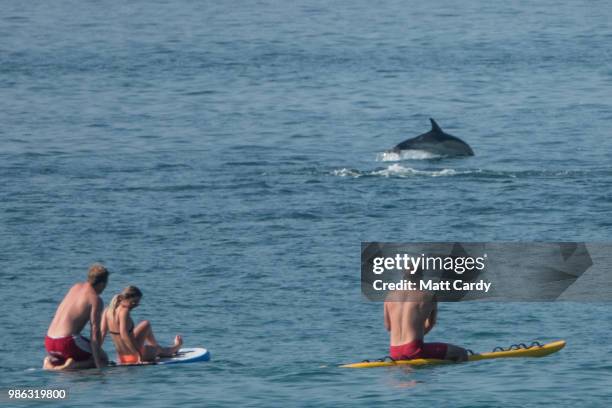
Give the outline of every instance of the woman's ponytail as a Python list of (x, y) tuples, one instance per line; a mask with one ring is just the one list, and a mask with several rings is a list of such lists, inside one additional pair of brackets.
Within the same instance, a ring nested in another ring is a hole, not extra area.
[(114, 296), (110, 302), (107, 308), (107, 312), (110, 311), (111, 311), (113, 316), (114, 316), (116, 309), (121, 301), (122, 299), (122, 295), (120, 294), (118, 294)]

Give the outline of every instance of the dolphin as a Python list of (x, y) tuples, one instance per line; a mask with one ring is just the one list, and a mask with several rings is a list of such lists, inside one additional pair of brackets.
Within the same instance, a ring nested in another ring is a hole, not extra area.
[(430, 118), (432, 127), (430, 131), (413, 138), (404, 141), (398, 144), (388, 152), (398, 153), (403, 150), (419, 150), (443, 156), (473, 156), (474, 152), (469, 145), (460, 139), (444, 132), (435, 121), (434, 119)]

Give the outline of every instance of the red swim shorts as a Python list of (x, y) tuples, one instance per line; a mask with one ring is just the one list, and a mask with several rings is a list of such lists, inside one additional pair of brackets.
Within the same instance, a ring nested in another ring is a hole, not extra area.
[(45, 347), (48, 353), (53, 359), (53, 364), (63, 364), (68, 358), (72, 358), (76, 361), (85, 361), (92, 357), (91, 350), (90, 341), (86, 338), (80, 335), (72, 335), (64, 337), (54, 338), (47, 336), (45, 338)]
[(403, 345), (395, 346), (390, 346), (390, 356), (395, 360), (405, 360), (421, 358), (444, 359), (446, 355), (448, 347), (446, 343), (425, 343), (421, 340), (417, 340)]

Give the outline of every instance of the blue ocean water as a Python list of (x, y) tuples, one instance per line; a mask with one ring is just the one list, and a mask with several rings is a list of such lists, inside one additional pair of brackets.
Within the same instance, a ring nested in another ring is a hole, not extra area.
[[(0, 18), (0, 232), (0, 303), (0, 387), (68, 388), (67, 406), (146, 403), (150, 406), (366, 406), (407, 403), (436, 406), (607, 406), (612, 395), (610, 304), (560, 303), (473, 303), (441, 304), (438, 326), (430, 337), (482, 350), (521, 341), (567, 339), (564, 351), (541, 360), (503, 360), (417, 370), (342, 370), (336, 364), (385, 356), (388, 344), (380, 304), (366, 301), (359, 292), (360, 241), (611, 241), (612, 180), (610, 124), (612, 117), (612, 6), (608, 1), (424, 2), (405, 1), (185, 2), (3, 2)], [(43, 338), (58, 302), (71, 284), (84, 278), (89, 264), (102, 261), (114, 272), (103, 300), (132, 283), (145, 292), (134, 318), (151, 320), (158, 338), (167, 341), (180, 332), (189, 346), (205, 346), (212, 351), (212, 362), (180, 366), (108, 369), (101, 372), (47, 373), (39, 369), (44, 355)], [(429, 130), (429, 117), (471, 145), (477, 155), (469, 158), (384, 161), (379, 154), (399, 142)]]

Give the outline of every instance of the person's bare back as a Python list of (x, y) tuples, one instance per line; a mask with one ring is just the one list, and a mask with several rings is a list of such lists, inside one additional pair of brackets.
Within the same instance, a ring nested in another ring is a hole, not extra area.
[(87, 323), (90, 320), (91, 310), (93, 306), (101, 301), (98, 295), (89, 283), (85, 282), (75, 284), (68, 292), (58, 307), (55, 315), (47, 331), (47, 335), (51, 337), (62, 337), (80, 334)]
[(435, 315), (435, 303), (431, 294), (427, 292), (419, 291), (394, 291), (387, 299), (384, 305), (385, 319), (385, 326), (390, 333), (390, 345), (397, 346), (412, 342), (416, 340), (423, 340), (426, 333), (425, 328), (427, 323), (429, 328), (433, 326), (427, 322), (433, 312)]

